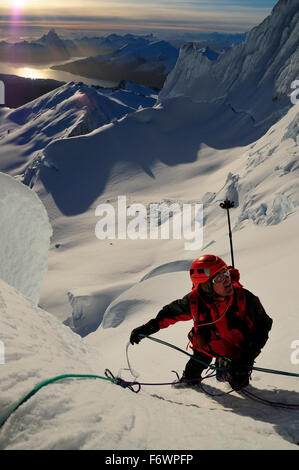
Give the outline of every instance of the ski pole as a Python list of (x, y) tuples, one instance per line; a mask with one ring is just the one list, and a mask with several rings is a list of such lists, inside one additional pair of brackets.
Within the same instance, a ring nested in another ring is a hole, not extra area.
[(234, 207), (234, 201), (230, 201), (229, 199), (226, 199), (224, 202), (220, 203), (220, 207), (227, 210), (227, 214), (229, 231), (230, 246), (231, 254), (232, 266), (234, 269), (234, 258), (233, 249), (232, 236), (231, 225), (230, 220), (229, 209)]

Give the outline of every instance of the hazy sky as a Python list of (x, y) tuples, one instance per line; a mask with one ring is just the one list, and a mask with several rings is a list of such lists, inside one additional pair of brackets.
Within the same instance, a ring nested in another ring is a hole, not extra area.
[(52, 27), (73, 30), (93, 30), (97, 29), (139, 31), (163, 30), (209, 32), (242, 32), (247, 31), (259, 23), (270, 14), (272, 8), (278, 0), (200, 0), (196, 1), (180, 0), (109, 0), (104, 1), (96, 0), (1, 0), (0, 9), (0, 27), (5, 28), (14, 27)]

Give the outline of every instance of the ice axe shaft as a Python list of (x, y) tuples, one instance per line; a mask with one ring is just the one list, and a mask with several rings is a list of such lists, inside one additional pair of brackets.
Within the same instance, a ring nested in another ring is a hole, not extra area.
[(220, 203), (220, 207), (227, 210), (227, 215), (229, 231), (230, 246), (231, 254), (232, 267), (234, 268), (234, 257), (233, 250), (232, 235), (230, 219), (229, 209), (234, 207), (234, 201), (231, 201), (227, 199), (224, 202)]

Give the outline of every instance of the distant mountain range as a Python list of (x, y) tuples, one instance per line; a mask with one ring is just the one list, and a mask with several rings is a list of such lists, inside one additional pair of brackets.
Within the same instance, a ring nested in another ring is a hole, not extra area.
[[(114, 81), (116, 82), (120, 80), (132, 81), (149, 87), (162, 88), (167, 77), (176, 64), (179, 54), (179, 50), (166, 41), (154, 41), (149, 43), (135, 42), (124, 45), (112, 53), (90, 57), (72, 62), (51, 67), (52, 69), (70, 72), (70, 73), (91, 78)], [(201, 48), (198, 44), (197, 50), (210, 61), (216, 61), (221, 54), (208, 47)]]
[[(55, 30), (51, 29), (48, 33), (33, 41), (24, 41), (16, 43), (9, 43), (5, 41), (0, 41), (0, 61), (10, 62), (49, 63), (62, 60), (68, 60), (74, 57), (84, 57), (112, 53), (121, 48), (128, 45), (137, 46), (145, 46), (158, 40), (153, 34), (142, 35), (144, 36), (129, 34), (122, 35), (116, 34), (111, 34), (105, 37), (84, 37), (72, 40), (60, 38)], [(166, 41), (176, 48), (181, 47), (184, 43), (192, 41), (197, 42), (200, 47), (208, 47), (218, 52), (229, 49), (233, 45), (235, 45), (245, 41), (247, 33), (241, 34), (223, 34), (215, 33), (182, 33)]]
[(123, 36), (116, 34), (112, 34), (105, 37), (84, 37), (80, 39), (73, 40), (60, 38), (53, 28), (49, 32), (40, 38), (30, 42), (26, 41), (15, 43), (9, 43), (5, 41), (0, 42), (0, 60), (5, 62), (38, 63), (49, 63), (64, 60), (68, 60), (74, 57), (83, 57), (101, 54), (107, 54), (129, 44), (140, 45), (145, 45), (154, 40), (153, 35), (138, 36), (131, 34), (127, 34)]
[(116, 82), (122, 80), (132, 81), (148, 87), (153, 87), (161, 89), (167, 76), (175, 65), (179, 54), (179, 50), (166, 41), (133, 41), (126, 44), (114, 51), (108, 54), (93, 56), (88, 58), (51, 67), (56, 70), (62, 70), (86, 77), (112, 81)]
[(213, 32), (214, 33), (202, 33), (194, 31), (192, 32), (177, 32), (173, 38), (166, 38), (170, 43), (176, 47), (180, 47), (189, 42), (195, 42), (201, 47), (210, 47), (218, 52), (226, 50), (245, 41), (248, 33), (238, 33), (234, 34)]
[(53, 29), (48, 32), (48, 34), (33, 42), (26, 41), (15, 43), (8, 43), (4, 41), (0, 42), (0, 60), (2, 61), (14, 63), (49, 63), (57, 61), (70, 59), (75, 50), (75, 46), (72, 41), (63, 42)]
[[(39, 64), (52, 64), (54, 69), (70, 72), (74, 74), (91, 78), (118, 82), (122, 80), (133, 81), (142, 85), (161, 89), (169, 72), (174, 68), (179, 55), (179, 47), (186, 42), (189, 36), (184, 35), (172, 40), (158, 40), (152, 33), (143, 36), (131, 34), (120, 35), (116, 34), (111, 34), (105, 37), (85, 37), (73, 40), (60, 38), (53, 28), (48, 33), (33, 41), (25, 41), (16, 43), (0, 42), (0, 61), (14, 63)], [(214, 33), (206, 34), (198, 33), (196, 37), (197, 48), (211, 61), (217, 60), (219, 55), (232, 46), (245, 40), (247, 34), (239, 34), (235, 35)], [(76, 58), (74, 62), (70, 60)]]

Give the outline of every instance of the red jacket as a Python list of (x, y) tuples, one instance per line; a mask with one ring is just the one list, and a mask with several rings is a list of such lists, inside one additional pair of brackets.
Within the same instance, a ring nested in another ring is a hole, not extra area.
[(204, 299), (199, 292), (195, 289), (184, 297), (165, 306), (158, 314), (156, 318), (146, 324), (151, 330), (151, 334), (179, 321), (193, 320), (192, 338), (193, 348), (215, 357), (226, 357), (233, 360), (237, 360), (245, 356), (253, 359), (259, 354), (261, 349), (266, 343), (272, 324), (272, 319), (267, 315), (258, 298), (253, 294), (233, 281), (234, 294), (222, 302), (215, 301), (211, 303)]

